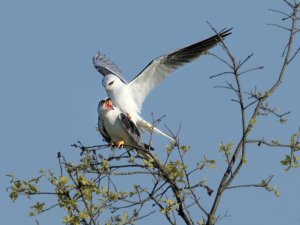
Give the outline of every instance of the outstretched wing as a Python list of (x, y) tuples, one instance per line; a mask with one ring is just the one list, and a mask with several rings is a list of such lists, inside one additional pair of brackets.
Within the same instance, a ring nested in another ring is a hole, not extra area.
[(209, 38), (204, 40), (180, 49), (171, 53), (161, 56), (155, 59), (148, 64), (128, 85), (130, 91), (134, 94), (136, 103), (138, 104), (139, 108), (141, 108), (143, 102), (146, 97), (152, 89), (169, 75), (173, 71), (181, 66), (194, 60), (201, 55), (206, 53), (208, 49), (212, 48), (219, 42), (227, 36), (231, 34), (231, 29), (225, 29), (217, 34)]
[(104, 125), (103, 120), (99, 115), (98, 118), (98, 129), (100, 133), (106, 142), (109, 143), (111, 142), (111, 138), (107, 132)]
[(95, 53), (93, 57), (93, 63), (96, 70), (104, 76), (108, 75), (109, 74), (113, 74), (120, 78), (119, 79), (125, 83), (127, 83), (123, 77), (122, 73), (118, 67), (107, 57), (105, 56), (107, 55), (101, 54), (99, 51)]

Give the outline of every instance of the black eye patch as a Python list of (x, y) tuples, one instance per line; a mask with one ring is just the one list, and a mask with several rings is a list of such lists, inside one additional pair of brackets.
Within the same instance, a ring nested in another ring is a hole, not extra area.
[(111, 85), (115, 82), (113, 81), (111, 81), (108, 85), (110, 86)]

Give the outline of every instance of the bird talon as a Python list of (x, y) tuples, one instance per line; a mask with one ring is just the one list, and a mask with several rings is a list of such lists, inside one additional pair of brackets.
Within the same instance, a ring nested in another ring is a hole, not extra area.
[(116, 142), (116, 146), (119, 148), (123, 148), (123, 147), (125, 143), (124, 141), (118, 141), (120, 142)]
[(114, 142), (110, 142), (109, 145), (111, 147), (115, 147), (116, 145), (116, 143)]

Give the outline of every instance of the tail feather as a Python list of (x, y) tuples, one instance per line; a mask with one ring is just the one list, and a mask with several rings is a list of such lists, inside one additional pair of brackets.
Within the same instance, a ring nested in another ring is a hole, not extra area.
[(170, 141), (175, 142), (176, 142), (176, 140), (162, 131), (155, 127), (153, 125), (142, 119), (141, 118), (138, 122), (137, 120), (137, 126), (141, 129), (146, 131), (150, 133), (155, 133), (163, 136), (169, 139)]
[(149, 145), (145, 143), (143, 144), (145, 149), (148, 150), (150, 150), (154, 151), (155, 149)]

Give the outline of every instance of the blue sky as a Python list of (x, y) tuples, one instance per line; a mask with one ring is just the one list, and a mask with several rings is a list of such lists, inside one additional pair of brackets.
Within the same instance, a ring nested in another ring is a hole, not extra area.
[[(101, 84), (101, 78), (92, 65), (92, 56), (98, 50), (108, 55), (120, 68), (129, 81), (146, 66), (150, 60), (160, 55), (208, 37), (214, 34), (205, 21), (212, 23), (216, 28), (233, 27), (233, 34), (225, 41), (239, 60), (252, 53), (256, 53), (246, 68), (263, 65), (266, 69), (244, 76), (242, 85), (248, 90), (256, 85), (262, 90), (270, 87), (277, 77), (281, 60), (280, 56), (286, 43), (287, 34), (266, 24), (280, 21), (281, 16), (270, 12), (269, 8), (285, 10), (285, 5), (281, 0), (271, 1), (200, 1), (192, 0), (187, 3), (182, 1), (98, 1), (16, 1), (0, 2), (0, 25), (1, 29), (0, 48), (0, 88), (1, 110), (0, 123), (1, 147), (0, 172), (1, 220), (3, 224), (35, 224), (35, 218), (42, 224), (61, 224), (62, 212), (58, 210), (33, 218), (28, 216), (30, 200), (11, 202), (5, 189), (9, 184), (4, 174), (13, 172), (20, 178), (29, 178), (37, 174), (39, 168), (57, 168), (56, 154), (59, 150), (69, 157), (75, 159), (79, 156), (69, 146), (79, 140), (87, 145), (102, 144), (101, 139), (95, 129), (97, 120), (97, 102), (106, 96)], [(214, 88), (214, 85), (221, 85), (231, 78), (227, 77), (212, 80), (208, 77), (224, 70), (224, 66), (210, 56), (206, 56), (178, 70), (151, 93), (146, 100), (142, 112), (144, 118), (151, 120), (151, 112), (158, 116), (167, 115), (160, 127), (164, 130), (163, 123), (173, 130), (182, 125), (180, 142), (191, 146), (190, 159), (201, 159), (203, 154), (219, 159), (216, 169), (203, 173), (203, 178), (212, 183), (218, 182), (226, 166), (218, 151), (218, 146), (221, 141), (226, 143), (238, 140), (241, 128), (238, 105), (230, 100), (233, 96), (230, 92)], [(247, 152), (247, 163), (236, 180), (236, 184), (255, 183), (270, 175), (275, 175), (272, 184), (280, 189), (281, 197), (277, 198), (272, 194), (259, 189), (241, 189), (226, 192), (218, 213), (225, 213), (227, 209), (231, 216), (222, 220), (220, 224), (269, 224), (299, 224), (300, 220), (298, 205), (300, 185), (299, 170), (295, 170), (285, 173), (279, 163), (286, 153), (287, 149), (274, 149), (252, 146)], [(299, 77), (299, 56), (289, 68), (283, 83), (274, 95), (270, 99), (270, 104), (281, 109), (281, 112), (291, 111), (286, 125), (279, 125), (274, 117), (260, 118), (253, 137), (277, 138), (288, 143), (290, 134), (297, 131), (300, 124), (299, 118), (300, 108), (298, 103)], [(155, 145), (161, 147), (168, 143), (163, 138), (155, 137)], [(162, 222), (153, 216), (142, 224), (153, 224), (153, 221)], [(212, 52), (222, 54), (221, 47), (216, 47)]]

